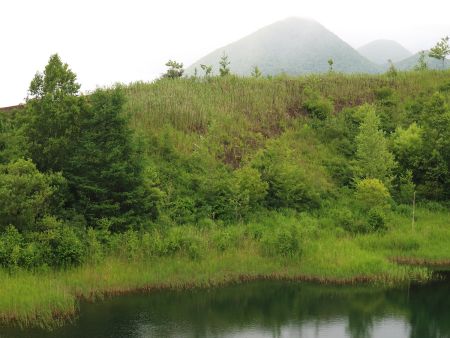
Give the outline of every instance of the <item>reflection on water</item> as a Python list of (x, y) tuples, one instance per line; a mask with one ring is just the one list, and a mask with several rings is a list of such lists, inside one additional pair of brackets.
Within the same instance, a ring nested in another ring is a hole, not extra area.
[(269, 282), (265, 281), (231, 286), (207, 290), (181, 291), (166, 291), (143, 295), (133, 295), (117, 297), (93, 304), (82, 303), (80, 307), (80, 316), (74, 323), (50, 332), (35, 330), (0, 329), (0, 337), (34, 338), (41, 337), (84, 337), (88, 338), (109, 337), (115, 338), (148, 337), (346, 337), (360, 338), (367, 337), (399, 338), (403, 337), (422, 338), (433, 338), (450, 337), (450, 285), (448, 281), (419, 286), (414, 285), (400, 289), (385, 289), (363, 286), (328, 286), (289, 282)]

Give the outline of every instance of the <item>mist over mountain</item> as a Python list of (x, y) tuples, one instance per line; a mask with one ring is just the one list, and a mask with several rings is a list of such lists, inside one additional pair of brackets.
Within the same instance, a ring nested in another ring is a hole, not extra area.
[(251, 75), (252, 67), (258, 66), (263, 75), (273, 75), (284, 73), (291, 75), (297, 75), (310, 73), (325, 72), (329, 70), (328, 59), (333, 59), (333, 69), (338, 72), (351, 73), (375, 73), (382, 71), (380, 67), (359, 54), (355, 49), (314, 20), (292, 17), (269, 25), (237, 41), (218, 49), (203, 57), (187, 68), (186, 74), (193, 75), (195, 68), (201, 74), (200, 64), (213, 65), (213, 75), (218, 73), (220, 57), (225, 54), (229, 57), (231, 72), (240, 75)]
[(390, 58), (394, 63), (405, 59), (413, 55), (410, 51), (397, 42), (392, 40), (387, 40), (380, 39), (371, 42), (357, 49), (360, 54), (369, 60), (377, 64), (382, 65), (387, 63)]

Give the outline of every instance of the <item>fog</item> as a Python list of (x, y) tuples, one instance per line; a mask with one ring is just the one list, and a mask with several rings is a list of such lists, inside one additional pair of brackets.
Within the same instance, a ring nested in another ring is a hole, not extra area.
[(63, 60), (76, 72), (83, 91), (87, 91), (117, 82), (149, 81), (158, 77), (165, 71), (164, 63), (171, 58), (180, 61), (187, 66), (209, 52), (253, 32), (261, 27), (290, 16), (314, 18), (355, 48), (376, 39), (391, 39), (397, 41), (413, 52), (429, 48), (442, 37), (450, 34), (450, 25), (448, 17), (450, 2), (434, 0), (425, 1), (358, 1), (354, 0), (328, 1), (321, 0), (309, 1), (296, 0), (256, 1), (176, 0), (168, 1), (156, 0), (150, 1), (130, 0), (124, 1), (7, 0), (0, 2), (0, 29), (1, 35), (0, 66), (0, 107), (17, 104), (24, 101), (29, 83), (36, 71), (43, 69), (51, 53), (59, 53)]

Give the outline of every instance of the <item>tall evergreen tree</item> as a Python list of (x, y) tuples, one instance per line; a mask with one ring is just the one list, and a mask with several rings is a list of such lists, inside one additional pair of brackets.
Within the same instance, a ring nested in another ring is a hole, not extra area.
[(112, 90), (97, 90), (88, 99), (87, 109), (83, 110), (80, 117), (80, 126), (82, 131), (66, 172), (73, 194), (73, 204), (78, 211), (83, 213), (89, 224), (96, 226), (107, 220), (110, 224), (112, 230), (120, 231), (139, 224), (156, 216), (156, 210), (154, 201), (144, 186), (142, 160), (132, 142), (132, 134), (128, 124), (128, 120), (123, 116), (122, 111), (124, 96), (120, 88), (116, 88)]
[(57, 55), (53, 55), (43, 74), (37, 74), (30, 85), (30, 96), (26, 106), (27, 121), (24, 126), (24, 131), (29, 143), (29, 152), (33, 160), (41, 171), (61, 172), (68, 182), (69, 192), (67, 207), (84, 216), (89, 226), (109, 225), (112, 230), (120, 231), (149, 220), (156, 215), (155, 198), (144, 186), (142, 160), (133, 145), (132, 134), (127, 120), (122, 113), (124, 98), (123, 94), (119, 88), (111, 90), (98, 90), (89, 96), (78, 96), (79, 86), (76, 82), (76, 75), (63, 63)]

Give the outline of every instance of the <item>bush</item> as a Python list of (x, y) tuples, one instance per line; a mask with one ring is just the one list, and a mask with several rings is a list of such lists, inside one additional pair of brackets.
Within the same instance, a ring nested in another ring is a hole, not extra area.
[(367, 212), (373, 208), (377, 208), (379, 209), (386, 210), (390, 208), (390, 203), (391, 199), (390, 194), (388, 190), (382, 182), (378, 179), (367, 178), (358, 181), (356, 185), (355, 197), (359, 205), (363, 210)]
[(294, 135), (289, 135), (274, 141), (269, 141), (265, 149), (261, 150), (255, 157), (252, 165), (261, 172), (261, 177), (263, 181), (267, 182), (268, 188), (266, 198), (266, 205), (270, 208), (280, 209), (281, 208), (292, 208), (299, 211), (316, 208), (320, 206), (322, 200), (330, 186), (328, 174), (320, 162), (319, 158), (310, 158), (305, 155), (302, 146), (303, 141), (307, 147), (314, 148), (305, 140), (291, 140), (290, 137), (294, 138)]
[(133, 230), (129, 230), (123, 233), (115, 235), (116, 241), (114, 244), (115, 248), (115, 251), (119, 253), (123, 257), (129, 260), (135, 259), (141, 252), (141, 243), (138, 231)]
[(262, 248), (264, 253), (271, 256), (293, 256), (300, 253), (300, 248), (297, 229), (293, 226), (282, 226), (276, 228), (271, 231), (266, 232), (263, 237), (261, 242)]
[(83, 244), (75, 232), (74, 229), (61, 222), (53, 217), (47, 217), (43, 219), (43, 226), (48, 227), (45, 231), (36, 234), (36, 236), (43, 253), (42, 262), (50, 266), (59, 267), (67, 267), (81, 264), (84, 260), (85, 256), (85, 252)]
[[(34, 230), (36, 223), (47, 213), (52, 212), (52, 195), (57, 191), (58, 185), (63, 185), (65, 181), (60, 174), (44, 174), (38, 171), (34, 163), (28, 160), (20, 160), (4, 165), (0, 165), (0, 228), (10, 225), (14, 225), (19, 231)], [(56, 202), (59, 204), (63, 203), (62, 199)]]
[(241, 238), (242, 232), (240, 228), (236, 227), (231, 227), (218, 231), (213, 237), (213, 242), (216, 248), (220, 251), (224, 251), (229, 249), (238, 247)]
[(399, 177), (398, 182), (395, 193), (395, 199), (397, 203), (406, 204), (411, 204), (413, 200), (414, 192), (416, 187), (415, 186), (412, 179), (412, 172), (408, 170), (404, 174)]
[(239, 205), (239, 212), (241, 216), (248, 214), (248, 212), (253, 211), (261, 207), (264, 200), (267, 194), (268, 186), (267, 182), (262, 181), (260, 172), (254, 168), (250, 167), (243, 167), (243, 168), (236, 170), (234, 174), (237, 180), (239, 189), (238, 195), (239, 195), (238, 201)]
[(11, 268), (16, 267), (19, 265), (22, 253), (23, 237), (14, 226), (8, 226), (0, 238), (0, 265), (7, 268)]
[(220, 168), (200, 180), (200, 207), (202, 214), (214, 220), (219, 219), (226, 221), (236, 220), (239, 216), (240, 212), (239, 199), (239, 188), (237, 180), (233, 176), (231, 172), (225, 168)]
[(257, 241), (261, 240), (266, 230), (265, 226), (259, 223), (252, 223), (254, 222), (247, 224), (245, 231), (245, 235), (249, 238)]
[(318, 93), (308, 88), (304, 90), (303, 95), (305, 96), (305, 100), (303, 104), (303, 108), (307, 111), (310, 116), (319, 120), (324, 120), (331, 115), (334, 109), (333, 104), (331, 101), (323, 97)]
[(103, 246), (101, 242), (98, 237), (98, 232), (92, 228), (88, 228), (86, 234), (85, 240), (86, 250), (86, 257), (90, 262), (97, 263), (102, 260), (104, 255)]
[(353, 225), (355, 224), (355, 218), (352, 211), (349, 208), (343, 207), (335, 209), (332, 212), (332, 216), (336, 225), (346, 230), (351, 230)]
[(367, 218), (368, 219), (367, 224), (368, 222), (369, 230), (370, 232), (377, 231), (382, 231), (386, 230), (386, 217), (384, 211), (378, 208), (373, 208), (369, 210)]
[(191, 259), (198, 259), (202, 256), (203, 250), (201, 239), (196, 235), (192, 229), (185, 227), (175, 227), (168, 230), (167, 236), (164, 240), (164, 253), (171, 255), (178, 253), (184, 253), (188, 255)]

